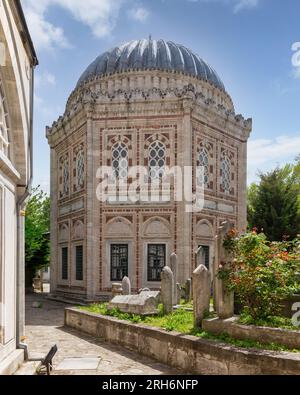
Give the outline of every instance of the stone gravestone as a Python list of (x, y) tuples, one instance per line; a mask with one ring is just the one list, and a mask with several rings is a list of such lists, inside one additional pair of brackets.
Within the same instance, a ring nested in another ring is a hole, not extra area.
[(158, 305), (161, 301), (161, 292), (159, 291), (150, 291), (152, 290), (145, 288), (147, 289), (142, 289), (139, 293), (139, 295), (143, 295), (143, 296), (145, 295), (153, 297), (157, 302)]
[(203, 265), (202, 257), (203, 259), (203, 248), (201, 247), (199, 247), (195, 254), (195, 256), (196, 268), (198, 268), (202, 263)]
[(121, 295), (123, 294), (122, 285), (123, 284), (117, 283), (113, 283), (112, 286), (112, 299), (116, 296)]
[(149, 292), (152, 291), (148, 288), (143, 288), (139, 289), (138, 293), (145, 292), (145, 291)]
[(204, 265), (200, 265), (193, 273), (193, 295), (194, 317), (194, 323), (195, 327), (201, 327), (202, 320), (204, 319), (206, 313), (208, 313), (210, 308), (211, 286), (211, 276), (209, 271)]
[(161, 296), (164, 312), (165, 314), (169, 314), (173, 312), (173, 308), (174, 288), (174, 278), (173, 273), (170, 267), (166, 266), (162, 271), (161, 276)]
[(129, 278), (125, 276), (122, 281), (122, 290), (123, 295), (131, 295), (131, 283)]
[(187, 281), (186, 279), (185, 288), (185, 301), (186, 303), (190, 303), (192, 299), (192, 281), (193, 280), (189, 279)]
[(181, 286), (178, 282), (176, 285), (176, 299), (177, 297), (176, 304), (179, 305), (180, 305), (181, 301)]
[(172, 253), (170, 257), (170, 267), (173, 273), (174, 280), (173, 299), (173, 305), (179, 304), (178, 303), (178, 296), (177, 277), (177, 257), (176, 253)]
[(114, 297), (108, 305), (108, 309), (110, 310), (115, 308), (125, 313), (140, 315), (153, 315), (158, 313), (158, 299), (155, 297), (145, 293), (144, 295), (143, 293), (138, 295), (119, 295)]
[(231, 318), (234, 314), (234, 293), (228, 292), (223, 281), (217, 278), (217, 274), (221, 266), (222, 267), (226, 267), (226, 265), (230, 265), (231, 258), (227, 251), (225, 250), (224, 246), (224, 242), (229, 232), (234, 226), (228, 222), (224, 222), (220, 228), (218, 229), (218, 233), (216, 239), (216, 254), (215, 258), (214, 279), (214, 298), (216, 311), (219, 318), (224, 319)]

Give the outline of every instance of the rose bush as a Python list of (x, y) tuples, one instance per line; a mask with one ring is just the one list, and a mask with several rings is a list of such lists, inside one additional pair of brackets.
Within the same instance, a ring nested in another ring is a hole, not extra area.
[(220, 269), (218, 273), (218, 277), (224, 280), (226, 287), (229, 291), (234, 292), (238, 300), (243, 307), (243, 313), (249, 315), (254, 319), (263, 319), (280, 314), (282, 307), (282, 301), (295, 293), (300, 293), (300, 243), (299, 239), (291, 241), (275, 242), (268, 242), (265, 235), (262, 233), (258, 234), (255, 228), (253, 232), (237, 237), (236, 232), (232, 231), (228, 234), (223, 246), (233, 258), (230, 265), (220, 265)]

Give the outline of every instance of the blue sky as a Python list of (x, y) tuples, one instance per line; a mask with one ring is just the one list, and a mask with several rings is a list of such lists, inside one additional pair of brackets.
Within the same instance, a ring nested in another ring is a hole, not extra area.
[(94, 0), (22, 0), (27, 20), (38, 55), (40, 63), (36, 71), (34, 139), (34, 163), (35, 173), (34, 182), (49, 191), (49, 150), (44, 127), (53, 123), (64, 111), (66, 101), (82, 72), (99, 54), (114, 46), (133, 39), (147, 38), (151, 34), (154, 39), (168, 39), (187, 46), (202, 57), (217, 70), (234, 102), (237, 112), (253, 119), (253, 131), (249, 145), (248, 182), (257, 180), (256, 172), (269, 170), (277, 165), (292, 162), (300, 151), (300, 52), (300, 26), (299, 22), (300, 4), (298, 0)]

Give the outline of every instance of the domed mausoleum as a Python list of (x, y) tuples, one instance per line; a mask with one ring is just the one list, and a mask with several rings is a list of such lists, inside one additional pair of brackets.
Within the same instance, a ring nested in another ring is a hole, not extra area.
[[(178, 255), (178, 280), (183, 283), (190, 277), (195, 266), (194, 251), (203, 246), (203, 263), (213, 272), (215, 234), (220, 224), (227, 220), (234, 224), (239, 231), (246, 230), (246, 195), (247, 143), (253, 122), (235, 114), (233, 102), (216, 71), (195, 53), (183, 46), (169, 41), (148, 39), (130, 42), (112, 49), (99, 56), (83, 73), (68, 101), (64, 115), (46, 131), (51, 150), (51, 195), (52, 203), (51, 226), (51, 292), (57, 295), (86, 300), (106, 299), (111, 292), (112, 283), (120, 282), (125, 275), (130, 277), (134, 291), (146, 287), (155, 289), (160, 287), (160, 271), (168, 264), (172, 251)], [(181, 201), (173, 191), (178, 187), (173, 178), (167, 176), (169, 169), (182, 169), (182, 174), (186, 168), (192, 169), (192, 192), (196, 191), (199, 184), (204, 185), (204, 201), (202, 210), (187, 210), (187, 201)], [(108, 187), (105, 200), (100, 192), (107, 181), (114, 182), (117, 188), (117, 198)], [(128, 192), (135, 190), (134, 199), (128, 197)], [(166, 178), (169, 182), (169, 189), (164, 187)], [(196, 170), (199, 166), (203, 170), (199, 175)]]

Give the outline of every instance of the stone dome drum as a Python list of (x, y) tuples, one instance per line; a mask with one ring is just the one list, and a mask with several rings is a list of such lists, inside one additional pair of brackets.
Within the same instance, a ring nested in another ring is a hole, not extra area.
[(143, 39), (132, 41), (116, 47), (100, 55), (85, 71), (79, 79), (77, 86), (93, 78), (116, 73), (124, 72), (132, 70), (161, 70), (175, 72), (181, 72), (187, 75), (191, 75), (195, 77), (208, 82), (225, 93), (225, 88), (223, 83), (215, 70), (196, 54), (182, 45), (176, 44), (174, 42), (162, 40)]

